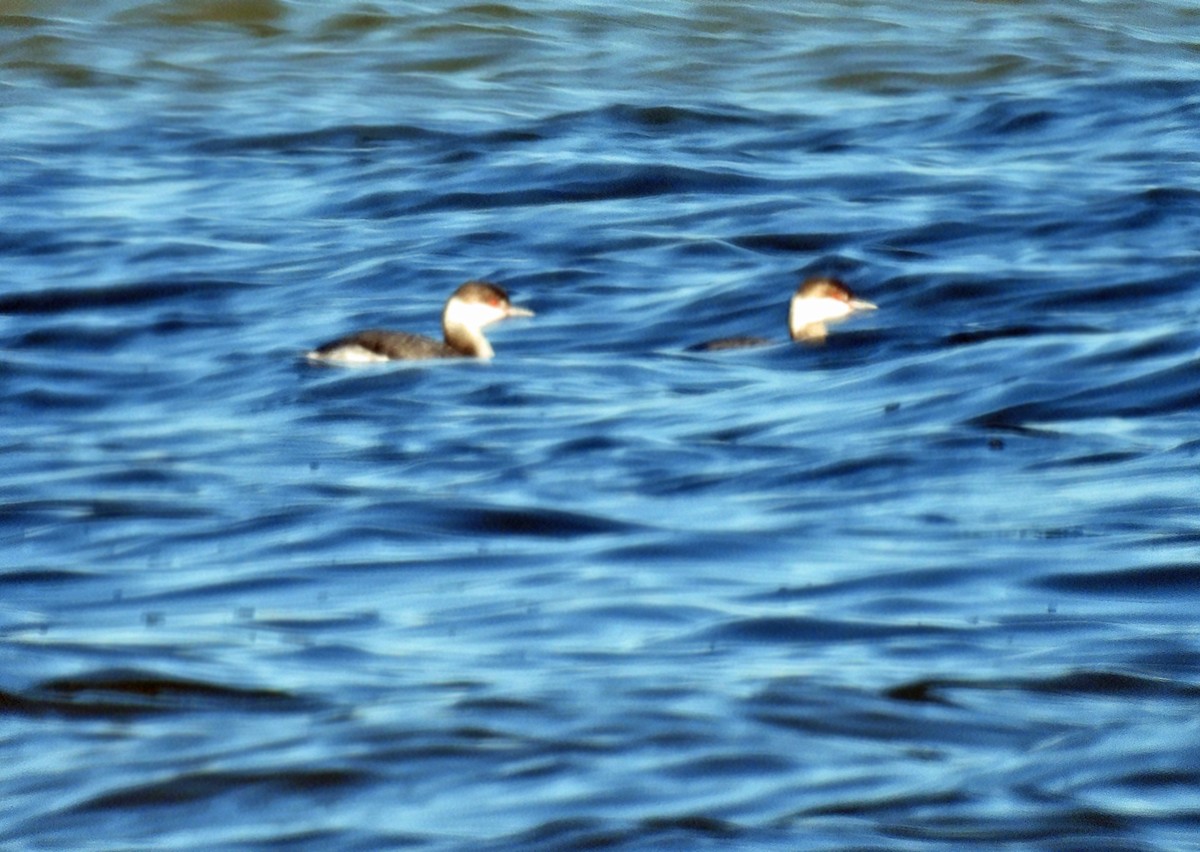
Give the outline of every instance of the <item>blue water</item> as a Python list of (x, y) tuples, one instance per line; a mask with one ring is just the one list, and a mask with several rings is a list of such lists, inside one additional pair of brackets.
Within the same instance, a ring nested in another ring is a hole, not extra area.
[[(66, 0), (3, 6), (0, 32), (0, 845), (15, 850), (875, 849), (1144, 850), (1200, 848), (1200, 431), (1200, 251), (1200, 16), (1189, 3), (916, 2), (660, 3), (644, 13), (613, 4)], [(305, 349), (360, 326), (434, 333), (445, 295), (473, 276), (497, 280), (538, 315), (493, 329), (494, 362), (322, 370), (303, 363)], [(786, 344), (786, 301), (799, 279), (834, 273), (881, 308), (837, 326), (823, 347)], [(732, 333), (775, 336), (778, 346), (695, 355), (689, 345)]]

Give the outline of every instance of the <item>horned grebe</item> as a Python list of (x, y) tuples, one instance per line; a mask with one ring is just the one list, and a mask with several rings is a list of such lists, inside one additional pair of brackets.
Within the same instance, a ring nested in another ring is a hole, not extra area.
[(484, 281), (469, 281), (458, 288), (447, 301), (442, 316), (444, 342), (421, 335), (375, 329), (357, 332), (324, 344), (307, 353), (309, 360), (341, 364), (356, 364), (398, 360), (469, 357), (491, 359), (495, 353), (481, 331), (484, 327), (507, 318), (534, 316), (532, 311), (511, 304), (507, 292), (500, 286)]
[[(833, 277), (814, 277), (803, 282), (792, 297), (789, 309), (788, 323), (791, 339), (796, 342), (822, 342), (827, 334), (826, 323), (842, 319), (859, 310), (872, 310), (878, 308), (875, 304), (856, 298), (844, 283)], [(770, 339), (755, 337), (734, 337), (715, 340), (692, 347), (693, 351), (710, 351), (757, 346), (772, 343)]]

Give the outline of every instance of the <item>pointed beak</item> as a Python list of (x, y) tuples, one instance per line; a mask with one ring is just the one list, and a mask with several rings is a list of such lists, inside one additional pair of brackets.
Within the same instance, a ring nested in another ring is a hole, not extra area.
[(534, 312), (528, 309), (519, 306), (509, 305), (506, 312), (506, 317), (529, 317), (536, 316)]
[(853, 310), (874, 310), (879, 307), (875, 304), (864, 300), (856, 299), (851, 299), (848, 304)]

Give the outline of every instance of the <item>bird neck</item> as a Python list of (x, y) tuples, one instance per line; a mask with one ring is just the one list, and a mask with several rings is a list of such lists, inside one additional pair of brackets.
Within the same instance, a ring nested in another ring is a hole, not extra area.
[(443, 333), (446, 344), (463, 355), (484, 359), (493, 358), (494, 351), (478, 326), (465, 320), (464, 314), (470, 313), (470, 308), (452, 299), (446, 306), (442, 317)]
[(789, 330), (793, 341), (819, 341), (825, 339), (827, 333), (826, 322), (839, 319), (847, 315), (851, 310), (844, 302), (831, 298), (793, 298), (789, 311)]
[(795, 342), (814, 342), (818, 343), (824, 341), (827, 336), (827, 328), (824, 322), (815, 322), (799, 326), (792, 325), (790, 329), (791, 339)]
[(444, 325), (444, 340), (450, 347), (467, 356), (485, 359), (493, 358), (494, 351), (490, 344), (480, 331), (470, 327), (459, 325)]

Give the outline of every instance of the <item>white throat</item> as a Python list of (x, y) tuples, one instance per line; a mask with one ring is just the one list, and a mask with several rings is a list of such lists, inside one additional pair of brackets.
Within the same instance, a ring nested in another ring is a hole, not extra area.
[(442, 318), (443, 330), (447, 343), (460, 350), (467, 347), (475, 357), (486, 359), (494, 357), (494, 350), (482, 333), (481, 328), (505, 318), (505, 309), (480, 302), (469, 302), (453, 297), (446, 305)]

